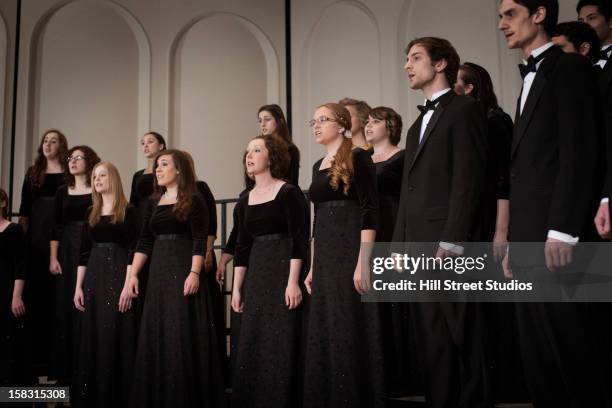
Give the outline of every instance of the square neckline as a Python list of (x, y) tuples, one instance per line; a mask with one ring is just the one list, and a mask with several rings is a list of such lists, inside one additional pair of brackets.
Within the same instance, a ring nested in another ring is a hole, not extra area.
[(248, 199), (252, 190), (251, 189), (247, 195), (247, 206), (258, 206), (264, 204), (270, 203), (275, 201), (279, 196), (281, 191), (285, 186), (285, 185), (289, 184), (289, 183), (285, 181), (281, 186), (277, 192), (273, 199), (261, 203), (253, 204), (249, 204), (249, 200)]

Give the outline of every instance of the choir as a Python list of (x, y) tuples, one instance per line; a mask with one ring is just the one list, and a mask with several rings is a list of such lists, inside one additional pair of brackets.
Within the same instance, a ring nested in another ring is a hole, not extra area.
[[(11, 222), (6, 210), (10, 197), (0, 188), (0, 386), (48, 383), (70, 387), (71, 405), (79, 407), (224, 407), (386, 407), (391, 397), (421, 394), (430, 408), (491, 408), (495, 402), (531, 402), (537, 408), (612, 407), (609, 388), (612, 336), (605, 305), (596, 303), (532, 303), (362, 302), (361, 296), (372, 288), (361, 263), (370, 255), (367, 243), (431, 243), (418, 249), (440, 258), (464, 254), (468, 242), (491, 242), (492, 263), (499, 264), (499, 279), (530, 276), (514, 243), (536, 242), (542, 271), (559, 271), (570, 262), (577, 242), (599, 242), (612, 238), (609, 205), (612, 177), (612, 6), (608, 0), (580, 0), (576, 9), (580, 21), (557, 24), (558, 0), (499, 0), (499, 26), (509, 49), (519, 49), (524, 59), (519, 68), (523, 83), (513, 119), (499, 107), (488, 70), (473, 62), (462, 62), (450, 41), (432, 36), (413, 39), (405, 49), (407, 85), (425, 97), (417, 120), (408, 127), (404, 149), (399, 147), (403, 126), (401, 115), (387, 106), (371, 107), (364, 101), (349, 98), (317, 106), (309, 123), (314, 141), (325, 148), (326, 155), (314, 163), (307, 198), (299, 187), (300, 151), (293, 142), (282, 109), (273, 103), (257, 109), (260, 134), (249, 141), (242, 158), (245, 186), (234, 209), (232, 232), (218, 262), (213, 251), (218, 229), (215, 199), (207, 183), (198, 180), (190, 152), (169, 149), (163, 136), (151, 130), (140, 139), (147, 166), (134, 174), (128, 201), (117, 168), (84, 145), (69, 148), (67, 138), (56, 128), (43, 133), (35, 162), (23, 180), (18, 225)], [(231, 305), (231, 365), (227, 373), (223, 288), (227, 265), (234, 259)]]

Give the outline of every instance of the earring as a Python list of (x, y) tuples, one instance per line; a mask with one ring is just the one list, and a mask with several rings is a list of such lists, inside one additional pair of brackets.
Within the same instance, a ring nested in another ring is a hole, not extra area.
[(179, 175), (181, 173), (177, 171), (177, 175)]

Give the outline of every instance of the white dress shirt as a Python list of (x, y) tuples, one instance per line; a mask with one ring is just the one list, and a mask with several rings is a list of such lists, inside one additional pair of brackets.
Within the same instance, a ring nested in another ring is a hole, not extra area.
[[(423, 117), (421, 126), (420, 131), (419, 143), (421, 143), (424, 134), (428, 124), (434, 112), (433, 110), (428, 110)], [(431, 100), (433, 101), (437, 99), (451, 90), (451, 88), (446, 88), (442, 90), (437, 92), (436, 92), (432, 95)], [(435, 107), (437, 107), (439, 102), (437, 103), (436, 103)]]
[[(529, 72), (523, 80), (523, 86), (521, 94), (520, 109), (520, 113), (521, 115), (535, 77), (543, 59), (536, 64), (536, 72)], [(547, 236), (549, 238), (556, 239), (572, 245), (575, 245), (579, 241), (579, 237), (575, 237), (565, 233), (553, 230), (549, 230)], [(547, 50), (554, 45), (551, 41), (532, 51), (531, 55), (535, 58)], [(527, 60), (523, 60), (523, 64), (527, 64)]]

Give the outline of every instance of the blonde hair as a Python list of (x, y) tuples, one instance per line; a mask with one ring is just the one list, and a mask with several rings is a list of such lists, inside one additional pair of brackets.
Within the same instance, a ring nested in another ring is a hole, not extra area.
[(100, 221), (103, 203), (102, 195), (98, 192), (95, 189), (94, 183), (95, 173), (98, 168), (103, 166), (108, 171), (109, 189), (113, 196), (113, 207), (110, 222), (113, 224), (119, 223), (124, 221), (128, 202), (124, 194), (121, 179), (117, 169), (111, 162), (100, 162), (93, 167), (91, 178), (92, 192), (92, 198), (93, 204), (88, 218), (88, 222), (91, 227), (95, 226)]

